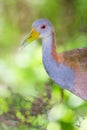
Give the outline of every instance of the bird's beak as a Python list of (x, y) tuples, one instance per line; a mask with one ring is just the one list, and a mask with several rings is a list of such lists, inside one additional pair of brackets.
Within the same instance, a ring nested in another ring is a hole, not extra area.
[(32, 28), (31, 32), (26, 36), (21, 45), (20, 48), (21, 49), (25, 47), (27, 43), (29, 43), (37, 39), (38, 39), (40, 34), (39, 33), (36, 29), (37, 28)]

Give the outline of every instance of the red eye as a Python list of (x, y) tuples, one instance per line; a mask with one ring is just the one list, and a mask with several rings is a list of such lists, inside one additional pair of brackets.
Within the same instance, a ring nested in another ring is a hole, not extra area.
[(41, 29), (45, 29), (46, 27), (46, 25), (43, 25), (42, 24)]

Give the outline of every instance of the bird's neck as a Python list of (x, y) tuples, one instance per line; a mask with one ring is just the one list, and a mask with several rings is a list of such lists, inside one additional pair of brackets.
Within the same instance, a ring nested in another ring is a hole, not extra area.
[[(42, 44), (43, 48), (42, 46), (43, 54), (43, 61), (45, 59), (49, 59), (51, 61), (52, 60), (56, 60), (55, 61), (56, 62), (58, 58), (58, 55), (56, 51), (56, 39), (55, 41), (56, 37), (55, 39), (55, 33), (54, 30), (50, 36), (43, 39), (42, 42)], [(52, 62), (53, 62), (53, 61), (52, 61)]]
[(51, 36), (50, 34), (50, 36), (43, 39), (42, 42), (42, 46), (43, 58), (42, 56), (44, 66), (46, 71), (47, 71), (48, 74), (54, 82), (58, 84), (63, 88), (67, 88), (68, 90), (72, 90), (71, 89), (73, 85), (73, 79), (74, 75), (72, 70), (68, 67), (64, 65), (63, 61), (63, 57), (62, 55), (57, 53), (56, 51), (56, 47), (55, 36), (54, 31)]
[(57, 56), (56, 47), (55, 34), (53, 31), (51, 36), (50, 34), (50, 36), (43, 39), (42, 40), (42, 56), (43, 62), (45, 69), (50, 76), (51, 78), (54, 72), (55, 73), (57, 66), (58, 62), (57, 64)]

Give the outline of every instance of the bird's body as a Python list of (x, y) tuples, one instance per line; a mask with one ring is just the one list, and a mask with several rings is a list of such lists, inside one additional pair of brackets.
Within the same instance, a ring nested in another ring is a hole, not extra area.
[[(62, 88), (67, 89), (75, 94), (80, 97), (86, 100), (87, 100), (87, 48), (77, 49), (69, 51), (64, 52), (62, 53), (58, 53), (56, 52), (56, 48), (55, 43), (53, 39), (54, 36), (52, 36), (47, 39), (43, 40), (42, 42), (43, 50), (42, 48), (43, 54), (43, 63), (46, 70), (48, 74), (55, 83), (59, 84)], [(51, 39), (52, 37), (52, 41), (50, 41)]]
[[(49, 21), (45, 19), (39, 19), (34, 22), (32, 26), (33, 28), (33, 30), (30, 35), (30, 36), (26, 39), (31, 41), (33, 40), (39, 37), (42, 38), (42, 56), (44, 67), (50, 77), (53, 81), (59, 85), (64, 89), (66, 89), (85, 100), (87, 100), (87, 48), (77, 49), (69, 51), (67, 51), (62, 53), (58, 53), (56, 52), (56, 48), (55, 33), (53, 27)], [(34, 39), (32, 39), (34, 33), (35, 36)], [(22, 45), (24, 45), (24, 41)], [(35, 32), (36, 30), (36, 34)]]

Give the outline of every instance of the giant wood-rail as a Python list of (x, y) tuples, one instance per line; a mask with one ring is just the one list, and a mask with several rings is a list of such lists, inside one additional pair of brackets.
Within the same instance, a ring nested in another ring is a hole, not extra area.
[(61, 86), (61, 88), (69, 90), (71, 92), (81, 98), (85, 100), (87, 100), (87, 48), (73, 49), (75, 50), (66, 51), (62, 53), (57, 53), (56, 48), (55, 32), (53, 27), (51, 23), (48, 20), (44, 19), (39, 19), (35, 21), (34, 21), (32, 25), (32, 29), (30, 33), (27, 36), (21, 45), (21, 47), (24, 47), (28, 41), (29, 43), (36, 39), (41, 38), (42, 40), (42, 56), (44, 67), (46, 71), (52, 80), (56, 83)]

